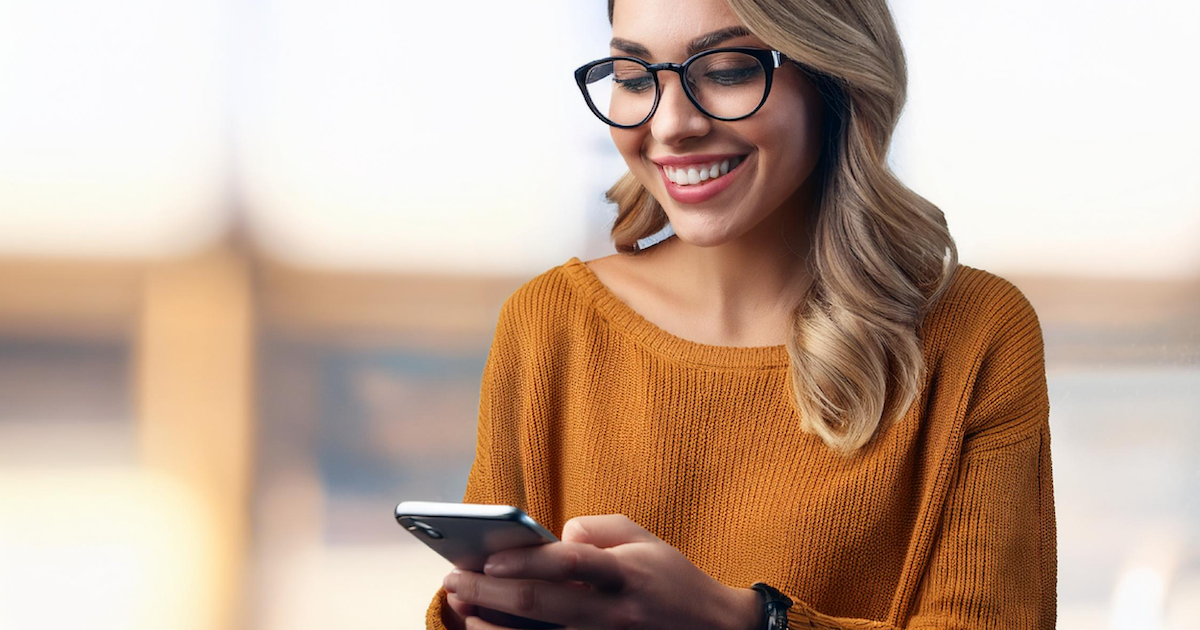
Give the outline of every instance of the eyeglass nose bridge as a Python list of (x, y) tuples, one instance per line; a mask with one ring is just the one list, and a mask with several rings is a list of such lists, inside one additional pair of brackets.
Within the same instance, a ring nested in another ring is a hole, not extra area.
[(707, 113), (700, 104), (688, 83), (685, 71), (685, 66), (688, 62), (680, 63), (663, 62), (654, 64), (646, 64), (646, 69), (654, 76), (655, 92), (655, 97), (649, 113), (642, 124), (648, 123), (654, 116), (661, 101), (663, 91), (663, 87), (658, 74), (663, 71), (674, 72), (678, 77), (685, 96), (698, 113), (707, 117)]

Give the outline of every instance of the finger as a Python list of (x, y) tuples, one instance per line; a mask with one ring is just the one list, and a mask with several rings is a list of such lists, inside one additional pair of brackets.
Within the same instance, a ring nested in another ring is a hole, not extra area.
[(605, 592), (616, 592), (623, 588), (625, 580), (619, 560), (612, 554), (591, 544), (568, 542), (558, 542), (535, 547), (502, 551), (489, 557), (483, 571), (493, 577), (533, 579), (555, 582), (575, 581), (588, 583)]
[(450, 608), (461, 617), (465, 617), (477, 614), (477, 607), (462, 600), (453, 593), (447, 593), (447, 603)]
[(659, 540), (659, 538), (623, 514), (611, 514), (607, 515), (583, 516), (570, 519), (564, 526), (562, 541), (587, 543), (603, 549), (631, 542), (646, 542)]
[[(513, 626), (501, 626), (477, 616), (468, 617), (465, 624), (466, 630), (512, 630)], [(571, 630), (573, 629), (560, 626), (554, 626), (558, 630)], [(515, 626), (518, 627), (525, 627), (523, 626)]]
[(511, 630), (511, 628), (496, 625), (485, 620), (478, 616), (471, 616), (466, 618), (465, 623), (466, 630)]
[(488, 622), (477, 616), (471, 616), (466, 618), (465, 623), (466, 630), (507, 630), (507, 629)]
[(482, 620), (494, 625), (509, 629), (548, 630), (561, 630), (565, 626), (536, 620), (486, 608), (481, 608), (476, 616)]
[(464, 572), (458, 575), (454, 590), (456, 597), (476, 606), (531, 619), (563, 625), (570, 625), (577, 620), (597, 618), (608, 603), (608, 597), (589, 587), (581, 589), (578, 585), (532, 580), (498, 578), (471, 572)]

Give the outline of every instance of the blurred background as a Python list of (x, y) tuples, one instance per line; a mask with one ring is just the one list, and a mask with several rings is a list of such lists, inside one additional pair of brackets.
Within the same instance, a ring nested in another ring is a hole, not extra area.
[[(421, 628), (425, 607), (450, 566), (393, 523), (390, 510), (401, 499), (460, 501), (473, 453), (479, 381), (501, 302), (521, 283), (575, 255), (587, 260), (614, 252), (606, 236), (613, 214), (600, 195), (624, 169), (605, 128), (585, 108), (570, 75), (575, 66), (607, 54), (608, 27), (601, 0), (431, 3), (271, 0), (0, 0), (0, 629), (228, 629)], [(1200, 3), (1182, 0), (1127, 2), (895, 0), (893, 5), (908, 52), (911, 93), (890, 159), (905, 182), (945, 210), (963, 262), (1007, 277), (1027, 294), (1040, 315), (1046, 341), (1059, 531), (1059, 628), (1186, 629), (1200, 628), (1200, 226), (1200, 85), (1195, 81)]]

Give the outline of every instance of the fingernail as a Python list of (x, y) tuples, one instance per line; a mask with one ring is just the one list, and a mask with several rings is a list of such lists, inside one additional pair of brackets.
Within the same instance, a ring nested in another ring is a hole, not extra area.
[(455, 592), (459, 581), (460, 569), (454, 569), (444, 579), (443, 586), (447, 592)]

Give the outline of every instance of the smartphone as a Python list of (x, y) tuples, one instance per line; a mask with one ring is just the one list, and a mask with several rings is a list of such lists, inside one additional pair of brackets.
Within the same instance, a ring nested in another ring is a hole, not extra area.
[(519, 508), (503, 505), (496, 505), (407, 501), (396, 506), (395, 515), (398, 523), (460, 569), (481, 572), (486, 559), (492, 554), (508, 549), (538, 545), (558, 541), (556, 537)]
[[(490, 555), (504, 550), (557, 542), (558, 538), (519, 508), (501, 505), (406, 501), (396, 505), (395, 518), (399, 524), (458, 568), (466, 571), (483, 572), (483, 566)], [(512, 628), (551, 629), (560, 626), (488, 609), (479, 608), (480, 617), (489, 622)]]

